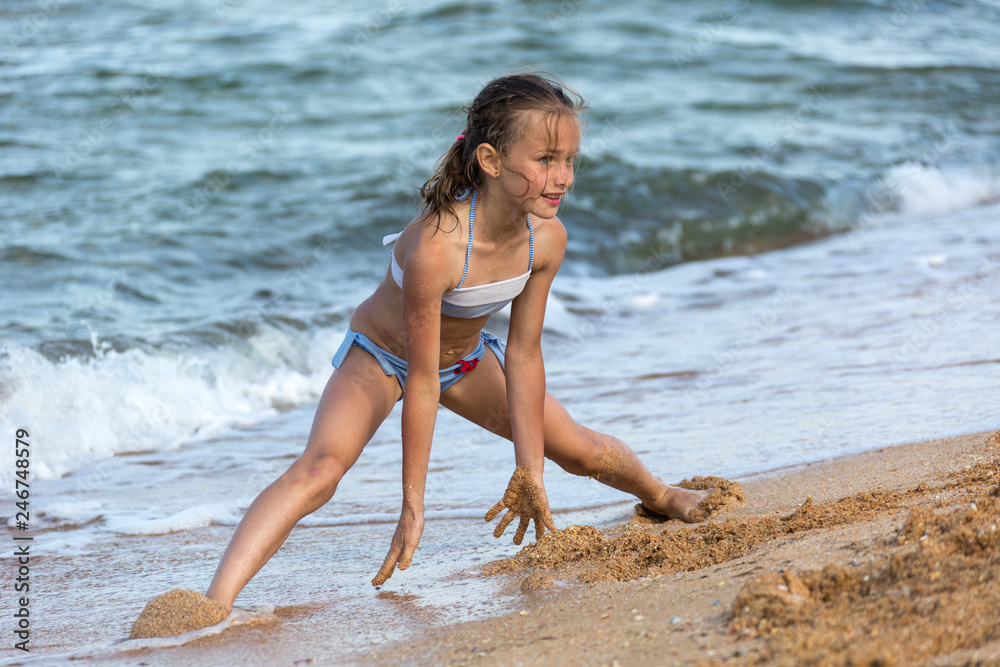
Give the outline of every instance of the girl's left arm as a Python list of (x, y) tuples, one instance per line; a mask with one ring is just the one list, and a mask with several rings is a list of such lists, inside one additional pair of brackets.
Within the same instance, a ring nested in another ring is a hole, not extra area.
[(566, 230), (558, 218), (536, 222), (535, 263), (525, 289), (513, 302), (505, 360), (506, 386), (515, 454), (516, 469), (503, 499), (486, 515), (489, 522), (505, 507), (509, 510), (494, 532), (498, 538), (514, 518), (519, 515), (521, 520), (513, 542), (520, 544), (531, 520), (535, 520), (537, 537), (541, 537), (545, 526), (555, 530), (550, 516), (542, 478), (544, 463), (544, 406), (546, 389), (541, 339), (546, 303), (552, 281), (562, 262), (566, 245)]

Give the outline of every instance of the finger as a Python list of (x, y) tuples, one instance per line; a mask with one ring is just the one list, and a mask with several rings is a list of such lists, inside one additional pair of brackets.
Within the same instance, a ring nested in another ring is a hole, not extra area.
[(508, 510), (497, 526), (494, 531), (494, 535), (497, 539), (503, 534), (507, 527), (513, 520), (516, 516), (512, 510)]
[(395, 563), (388, 563), (383, 565), (375, 577), (372, 581), (372, 586), (380, 586), (386, 582), (393, 574), (395, 567)]
[(550, 513), (546, 510), (544, 522), (547, 528), (551, 531), (556, 531), (557, 529), (554, 524), (553, 520)]
[(546, 519), (550, 524), (552, 520), (547, 517), (541, 520), (537, 518), (535, 519), (536, 539), (536, 544), (544, 536), (546, 524)]
[(513, 541), (515, 545), (519, 545), (523, 542), (523, 538), (529, 525), (530, 520), (527, 516), (522, 516), (518, 527), (514, 537)]
[(400, 550), (395, 541), (394, 541), (386, 558), (378, 573), (372, 581), (373, 586), (380, 586), (391, 577), (394, 571), (396, 564), (399, 559), (399, 552)]
[(407, 548), (404, 552), (399, 562), (398, 566), (400, 570), (404, 570), (408, 568), (412, 561), (412, 557), (416, 547), (411, 549)]
[(501, 500), (488, 511), (485, 516), (485, 521), (490, 522), (504, 509), (505, 505), (503, 500)]

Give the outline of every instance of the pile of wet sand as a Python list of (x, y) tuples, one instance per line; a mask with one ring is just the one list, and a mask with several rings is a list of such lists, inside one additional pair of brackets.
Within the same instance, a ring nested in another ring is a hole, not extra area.
[[(577, 564), (585, 568), (576, 576), (581, 581), (630, 580), (640, 577), (683, 571), (692, 571), (746, 555), (759, 545), (785, 535), (809, 529), (828, 527), (864, 520), (884, 511), (898, 507), (900, 501), (914, 492), (875, 491), (815, 505), (810, 498), (792, 513), (784, 517), (764, 516), (731, 517), (721, 521), (676, 529), (668, 528), (657, 534), (635, 529), (612, 539), (592, 526), (573, 526), (547, 534), (539, 541), (524, 548), (514, 556), (488, 565), (484, 570), (487, 575), (527, 569), (552, 569)], [(708, 500), (715, 509), (744, 499), (740, 484), (719, 478), (703, 478), (699, 483), (719, 488)]]
[(188, 632), (205, 628), (221, 622), (229, 615), (230, 609), (194, 591), (182, 589), (174, 589), (158, 596), (149, 601), (133, 625), (129, 639), (140, 639), (175, 636)]
[[(960, 474), (953, 474), (942, 490), (965, 490), (965, 496), (943, 508), (929, 502), (913, 508), (903, 526), (887, 539), (874, 561), (858, 567), (831, 566), (797, 574), (789, 572), (763, 574), (746, 584), (732, 605), (730, 629), (745, 636), (767, 638), (764, 647), (747, 656), (746, 662), (781, 664), (916, 664), (926, 658), (973, 650), (1000, 639), (1000, 509), (1000, 456), (978, 464)], [(991, 437), (994, 449), (1000, 448), (1000, 431)]]
[[(818, 504), (810, 498), (785, 516), (735, 516), (696, 526), (669, 525), (661, 533), (648, 532), (651, 526), (641, 524), (612, 538), (589, 526), (575, 526), (550, 534), (513, 557), (488, 565), (487, 574), (528, 570), (553, 572), (556, 578), (589, 582), (607, 580), (624, 581), (674, 572), (693, 571), (744, 556), (779, 539), (792, 540), (807, 532), (865, 522), (909, 512), (899, 528), (864, 541), (864, 561), (798, 572), (778, 570), (756, 576), (743, 586), (722, 623), (733, 649), (726, 664), (920, 664), (938, 655), (963, 661), (978, 649), (1000, 651), (1000, 482), (1000, 433), (996, 432), (984, 442), (987, 456), (971, 467), (908, 489), (867, 491)], [(735, 492), (726, 502), (736, 502)]]

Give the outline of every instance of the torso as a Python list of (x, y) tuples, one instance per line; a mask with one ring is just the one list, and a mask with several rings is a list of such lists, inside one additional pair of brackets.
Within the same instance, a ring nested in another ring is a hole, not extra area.
[[(402, 292), (388, 268), (377, 290), (355, 310), (350, 323), (351, 329), (364, 334), (380, 346), (398, 356), (406, 359), (406, 348), (404, 338)], [(492, 243), (477, 237), (473, 247), (468, 269), (463, 286), (475, 286), (507, 279), (524, 273), (528, 263), (529, 230), (526, 226), (508, 240), (502, 239)], [(450, 317), (442, 313), (440, 328), (440, 354), (439, 367), (443, 368), (454, 364), (478, 345), (481, 331), (490, 317), (464, 318)], [(458, 285), (465, 265), (468, 246), (468, 225), (469, 203), (460, 201), (455, 211), (460, 223), (449, 226), (449, 215), (435, 234), (443, 234), (448, 247), (449, 264), (454, 266), (454, 286)], [(420, 221), (409, 224), (393, 251), (401, 258), (414, 249), (420, 233), (429, 233)]]

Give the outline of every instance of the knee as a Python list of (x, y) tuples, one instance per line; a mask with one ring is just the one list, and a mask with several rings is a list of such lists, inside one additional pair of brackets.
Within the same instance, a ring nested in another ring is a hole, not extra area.
[(572, 455), (553, 458), (554, 462), (567, 472), (579, 476), (592, 476), (601, 470), (604, 457), (604, 451), (600, 443), (592, 438), (581, 438), (580, 444), (570, 450)]
[(340, 460), (335, 456), (325, 454), (310, 456), (304, 453), (286, 472), (282, 477), (284, 484), (296, 495), (302, 498), (306, 505), (308, 513), (313, 512), (330, 500), (336, 491), (340, 480), (346, 472), (346, 468)]
[(578, 470), (575, 474), (583, 476), (593, 476), (602, 470), (604, 464), (605, 454), (603, 447), (597, 442), (591, 441), (590, 445), (578, 463)]

